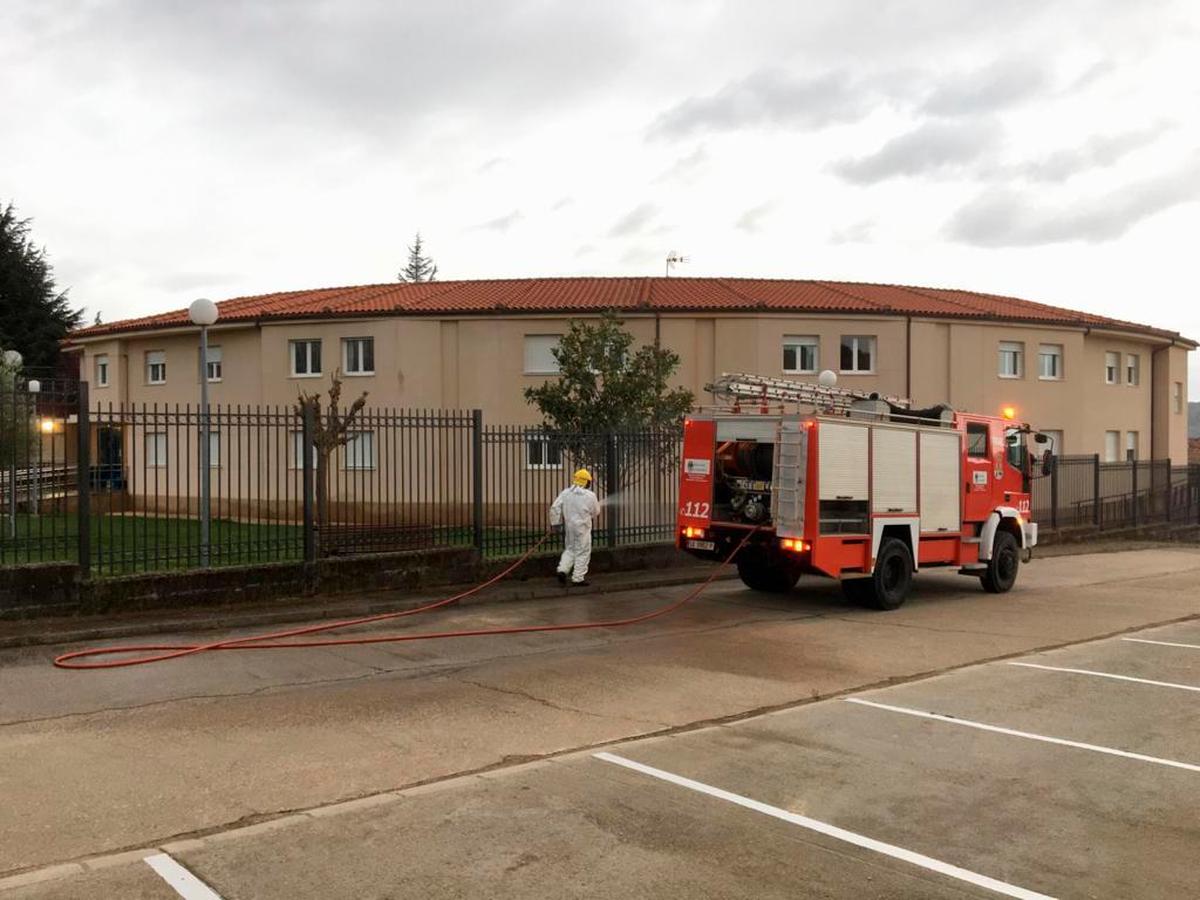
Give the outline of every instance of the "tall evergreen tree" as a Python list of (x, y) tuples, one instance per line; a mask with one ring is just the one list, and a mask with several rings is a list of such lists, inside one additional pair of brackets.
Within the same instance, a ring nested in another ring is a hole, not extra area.
[(82, 321), (82, 311), (71, 309), (65, 292), (56, 288), (52, 269), (46, 258), (45, 250), (34, 246), (29, 239), (29, 219), (18, 219), (14, 206), (10, 203), (0, 209), (0, 348), (21, 352), (26, 368), (53, 368), (58, 361), (62, 339)]
[(434, 281), (438, 270), (432, 258), (424, 255), (421, 235), (418, 231), (415, 236), (414, 244), (409, 247), (409, 257), (406, 266), (398, 275), (398, 281), (409, 283)]

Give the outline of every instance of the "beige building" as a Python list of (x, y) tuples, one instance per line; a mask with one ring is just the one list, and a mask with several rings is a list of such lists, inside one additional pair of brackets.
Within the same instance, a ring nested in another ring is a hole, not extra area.
[[(1038, 428), (1056, 434), (1061, 454), (1100, 454), (1103, 459), (1169, 458), (1178, 465), (1187, 460), (1187, 354), (1198, 344), (1176, 333), (1033, 302), (964, 291), (831, 282), (683, 278), (551, 278), (379, 285), (291, 292), (220, 302), (221, 319), (210, 331), (210, 401), (218, 405), (287, 406), (341, 369), (350, 394), (366, 389), (372, 408), (481, 408), (488, 423), (535, 424), (539, 417), (523, 398), (522, 389), (554, 376), (553, 345), (571, 321), (615, 308), (639, 342), (659, 341), (682, 357), (677, 381), (705, 401), (704, 384), (726, 370), (811, 379), (826, 367), (838, 372), (841, 385), (909, 397), (920, 406), (944, 401), (959, 409), (992, 413), (1009, 404)], [(94, 406), (196, 404), (199, 378), (197, 335), (184, 310), (142, 319), (108, 323), (78, 331), (72, 341)]]

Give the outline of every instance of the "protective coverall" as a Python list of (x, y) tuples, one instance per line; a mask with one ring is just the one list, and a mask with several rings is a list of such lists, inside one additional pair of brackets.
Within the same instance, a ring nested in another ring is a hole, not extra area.
[(565, 547), (557, 568), (558, 574), (570, 576), (573, 583), (578, 584), (585, 581), (590, 560), (592, 521), (600, 515), (600, 504), (594, 492), (580, 485), (572, 485), (561, 492), (550, 507), (550, 525), (563, 525)]

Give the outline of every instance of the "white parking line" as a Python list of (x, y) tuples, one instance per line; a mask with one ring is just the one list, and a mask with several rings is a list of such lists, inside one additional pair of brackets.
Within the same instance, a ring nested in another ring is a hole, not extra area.
[(166, 853), (160, 853), (146, 857), (144, 861), (178, 894), (186, 900), (221, 900), (219, 895)]
[(1152, 680), (1118, 674), (1073, 668), (1059, 667), (1023, 662), (1009, 662), (1008, 664), (1013, 666), (1084, 675), (1170, 688), (1196, 692), (1200, 692), (1200, 686)]
[(1047, 895), (1025, 889), (889, 844), (862, 835), (681, 776), (606, 752), (597, 752), (594, 757), (682, 787), (720, 799), (854, 845), (898, 859), (912, 864), (1007, 896), (1032, 900), (1049, 900)]
[(1124, 641), (1172, 647), (1194, 649), (1200, 649), (1200, 644), (1195, 644), (1134, 638), (1128, 637), (1120, 639)]
[(1021, 731), (960, 718), (904, 707), (890, 705), (852, 697), (842, 699), (847, 702), (966, 727), (1080, 749), (1196, 772), (1200, 772), (1200, 765), (1193, 764), (1131, 752), (1113, 748)]

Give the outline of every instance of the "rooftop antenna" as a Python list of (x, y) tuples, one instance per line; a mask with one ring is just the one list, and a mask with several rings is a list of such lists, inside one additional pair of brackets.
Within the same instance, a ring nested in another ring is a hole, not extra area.
[(678, 264), (684, 264), (689, 262), (689, 258), (685, 256), (681, 255), (674, 251), (670, 251), (666, 258), (665, 273), (665, 277), (669, 277), (674, 266)]

